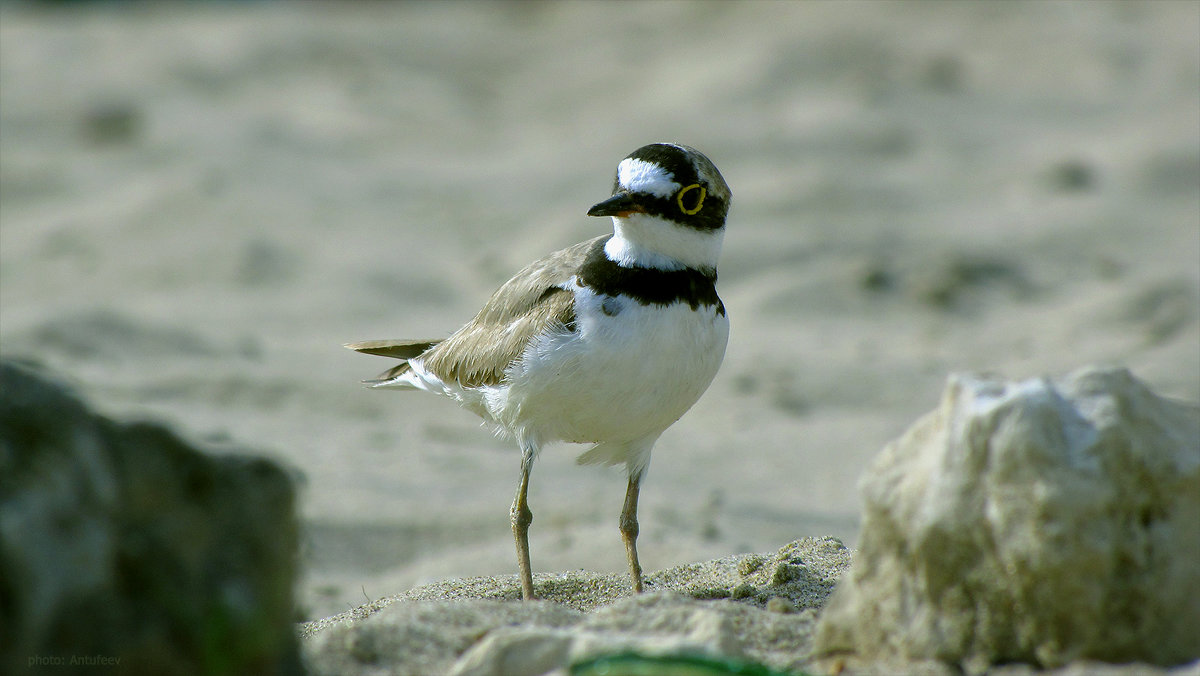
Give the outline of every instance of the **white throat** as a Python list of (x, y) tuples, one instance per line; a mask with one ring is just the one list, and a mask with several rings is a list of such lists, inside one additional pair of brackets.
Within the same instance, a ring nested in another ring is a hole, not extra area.
[(687, 268), (715, 271), (723, 240), (724, 228), (710, 231), (703, 231), (679, 225), (663, 219), (643, 214), (632, 214), (626, 218), (613, 216), (614, 235), (605, 245), (606, 257), (623, 267), (641, 267), (668, 270), (679, 270)]

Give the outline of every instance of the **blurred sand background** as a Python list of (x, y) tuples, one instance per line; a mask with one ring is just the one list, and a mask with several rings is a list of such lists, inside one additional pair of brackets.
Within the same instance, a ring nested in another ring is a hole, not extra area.
[[(515, 572), (508, 516), (520, 456), (451, 402), (426, 395), (365, 390), (357, 383), (388, 365), (339, 347), (352, 339), (444, 336), (470, 317), (496, 286), (535, 257), (611, 229), (583, 212), (608, 194), (616, 161), (643, 143), (670, 139), (698, 147), (713, 159), (735, 191), (718, 286), (734, 325), (725, 364), (709, 393), (659, 441), (642, 494), (642, 562), (650, 570), (742, 551), (768, 551), (800, 536), (833, 534), (854, 545), (857, 526), (856, 477), (875, 453), (936, 402), (948, 372), (981, 369), (1013, 378), (1060, 374), (1089, 363), (1124, 364), (1164, 394), (1200, 399), (1200, 3), (750, 2), (710, 3), (300, 3), (5, 6), (0, 13), (0, 350), (64, 371), (86, 396), (111, 414), (164, 419), (218, 451), (248, 447), (286, 462), (301, 479), (306, 527), (304, 615), (318, 617), (434, 579)], [(618, 470), (573, 465), (578, 446), (549, 447), (533, 470), (533, 569), (622, 571), (624, 560), (616, 523), (626, 482)]]

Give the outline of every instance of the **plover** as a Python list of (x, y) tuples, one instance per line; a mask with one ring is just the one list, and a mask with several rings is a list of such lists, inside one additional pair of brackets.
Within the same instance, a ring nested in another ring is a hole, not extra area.
[(366, 384), (376, 388), (417, 389), (451, 397), (515, 440), (522, 451), (519, 485), (510, 511), (524, 599), (535, 598), (527, 542), (532, 513), (526, 500), (531, 467), (544, 445), (557, 441), (595, 444), (577, 458), (580, 464), (624, 465), (628, 475), (627, 492), (619, 522), (634, 592), (642, 592), (643, 584), (636, 548), (638, 491), (655, 441), (697, 401), (715, 377), (724, 355), (729, 329), (725, 308), (716, 291), (716, 268), (731, 200), (731, 191), (712, 161), (692, 147), (657, 142), (635, 150), (618, 164), (612, 195), (589, 209), (588, 216), (612, 216), (613, 233), (576, 244), (530, 264), (501, 286), (471, 321), (444, 340), (384, 340), (346, 344), (355, 351), (401, 359), (401, 363)]

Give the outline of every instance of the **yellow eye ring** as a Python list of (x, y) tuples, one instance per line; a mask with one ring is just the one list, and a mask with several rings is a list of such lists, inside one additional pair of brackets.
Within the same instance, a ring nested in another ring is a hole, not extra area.
[[(681, 212), (687, 215), (694, 215), (702, 208), (706, 195), (706, 191), (704, 187), (699, 184), (692, 184), (680, 190), (677, 194), (677, 204)], [(684, 197), (690, 192), (697, 189), (700, 191), (699, 195), (693, 208), (689, 209), (684, 206)]]

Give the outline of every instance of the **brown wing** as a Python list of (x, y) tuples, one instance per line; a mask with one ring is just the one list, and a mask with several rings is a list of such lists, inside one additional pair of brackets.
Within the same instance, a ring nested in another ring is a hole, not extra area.
[(548, 330), (575, 330), (574, 294), (563, 288), (583, 262), (590, 250), (604, 237), (592, 239), (554, 253), (527, 266), (497, 290), (473, 320), (424, 355), (423, 365), (444, 381), (456, 381), (467, 387), (501, 384), (505, 371), (524, 351), (528, 343), (535, 335)]
[[(457, 382), (467, 388), (503, 383), (505, 370), (523, 353), (529, 341), (538, 334), (548, 330), (575, 330), (574, 295), (563, 286), (569, 281), (593, 247), (606, 237), (599, 237), (556, 252), (527, 266), (497, 290), (474, 318), (444, 341), (370, 341), (346, 346), (361, 352), (405, 359), (421, 356), (424, 367), (445, 382)], [(407, 371), (407, 364), (401, 364), (387, 373), (393, 377)]]

